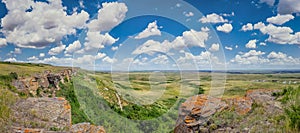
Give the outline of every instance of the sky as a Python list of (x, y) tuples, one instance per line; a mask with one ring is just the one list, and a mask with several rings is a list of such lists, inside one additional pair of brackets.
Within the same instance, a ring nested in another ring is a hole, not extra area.
[(111, 70), (115, 71), (140, 70), (208, 70), (273, 69), (300, 69), (300, 0), (294, 0), (175, 0), (121, 0), (117, 1), (107, 0), (2, 0), (0, 4), (0, 61), (42, 63), (62, 66), (70, 66), (79, 67), (90, 70)]

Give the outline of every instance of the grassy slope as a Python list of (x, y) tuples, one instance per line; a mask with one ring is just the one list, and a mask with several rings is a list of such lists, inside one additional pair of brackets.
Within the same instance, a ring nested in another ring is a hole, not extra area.
[[(0, 132), (5, 132), (9, 126), (11, 122), (10, 117), (10, 106), (15, 103), (16, 100), (20, 98), (24, 98), (29, 97), (22, 93), (18, 93), (15, 87), (11, 85), (11, 82), (15, 79), (14, 75), (10, 73), (14, 72), (18, 74), (17, 75), (20, 77), (29, 77), (38, 73), (42, 73), (46, 70), (50, 70), (53, 72), (59, 72), (67, 68), (65, 67), (58, 67), (45, 64), (40, 64), (22, 63), (18, 63), (0, 62), (0, 128)], [(65, 89), (67, 88), (72, 88), (72, 84), (67, 84), (60, 87), (64, 88), (64, 90), (59, 93), (59, 96), (62, 96), (67, 98), (70, 102), (73, 108), (72, 109), (72, 114), (75, 114), (75, 118), (73, 115), (72, 118), (72, 122), (76, 123), (81, 122), (89, 122), (84, 116), (84, 115), (83, 111), (79, 109), (79, 105), (78, 103), (75, 99), (71, 99), (75, 96), (71, 89)]]

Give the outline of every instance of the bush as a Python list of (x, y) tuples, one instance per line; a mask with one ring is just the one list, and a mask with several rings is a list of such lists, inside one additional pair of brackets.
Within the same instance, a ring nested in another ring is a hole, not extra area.
[(289, 108), (285, 109), (285, 112), (290, 122), (289, 123), (290, 128), (292, 128), (292, 129), (300, 131), (300, 105), (293, 105)]
[(18, 79), (18, 74), (16, 72), (12, 72), (8, 75), (13, 79)]
[(200, 85), (199, 88), (198, 94), (204, 94), (204, 90), (205, 91)]
[(280, 97), (281, 102), (286, 106), (284, 110), (286, 118), (286, 122), (288, 125), (290, 129), (290, 130), (295, 131), (300, 131), (300, 85), (298, 88), (294, 88), (290, 87), (283, 89), (283, 91), (273, 95), (277, 95), (275, 96)]

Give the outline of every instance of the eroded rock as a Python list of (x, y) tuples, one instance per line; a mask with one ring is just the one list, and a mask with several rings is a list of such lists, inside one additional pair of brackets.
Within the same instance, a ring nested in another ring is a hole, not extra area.
[(102, 126), (98, 126), (92, 125), (89, 123), (80, 123), (78, 124), (72, 125), (71, 132), (74, 133), (105, 133), (105, 131), (103, 127)]
[(199, 130), (199, 126), (204, 124), (208, 121), (210, 116), (211, 116), (217, 112), (221, 111), (228, 107), (228, 106), (225, 102), (218, 98), (214, 98), (203, 94), (199, 95), (197, 95), (189, 98), (183, 103), (182, 104), (179, 110), (179, 117), (177, 121), (177, 126), (174, 131), (178, 133), (183, 131), (183, 127), (189, 129), (185, 131), (191, 132), (189, 131), (195, 131)]
[[(32, 129), (32, 131), (37, 131), (37, 132), (41, 130), (50, 131), (52, 130), (67, 131), (71, 128), (71, 107), (68, 101), (63, 98), (29, 98), (27, 99), (21, 100), (16, 103), (12, 108), (12, 119), (14, 120), (13, 125), (13, 127), (17, 127), (25, 132), (27, 130)], [(14, 130), (17, 128), (11, 128)]]

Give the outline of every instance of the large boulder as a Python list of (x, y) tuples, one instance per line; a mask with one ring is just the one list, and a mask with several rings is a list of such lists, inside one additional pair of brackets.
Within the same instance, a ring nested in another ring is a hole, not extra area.
[(12, 112), (13, 126), (12, 130), (23, 130), (23, 132), (30, 129), (35, 130), (41, 130), (50, 131), (54, 130), (63, 131), (67, 131), (71, 129), (71, 107), (68, 101), (63, 98), (27, 98), (29, 99), (24, 99), (17, 102), (12, 108)]
[(199, 126), (203, 125), (208, 121), (211, 116), (217, 112), (221, 111), (228, 107), (228, 106), (225, 102), (218, 98), (216, 98), (202, 94), (200, 95), (193, 96), (189, 98), (183, 103), (179, 109), (179, 118), (178, 118), (176, 126), (175, 131), (177, 133), (184, 131), (189, 132), (199, 130)]

